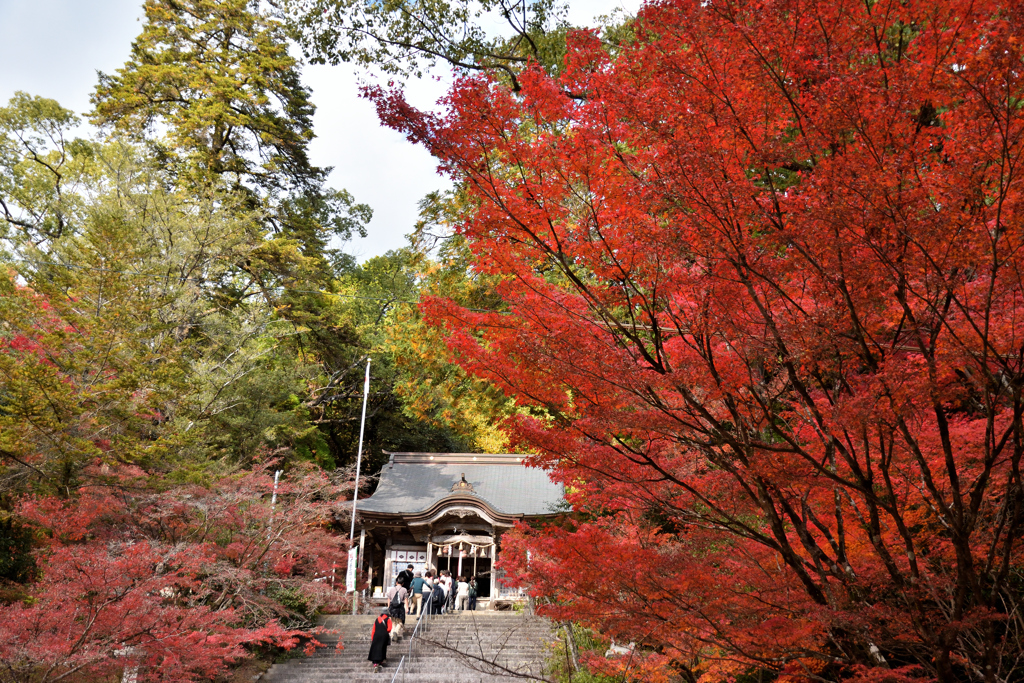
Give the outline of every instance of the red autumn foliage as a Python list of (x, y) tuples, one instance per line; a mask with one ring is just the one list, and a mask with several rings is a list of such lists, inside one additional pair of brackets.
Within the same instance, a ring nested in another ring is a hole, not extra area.
[(134, 670), (139, 681), (213, 680), (231, 665), (257, 651), (311, 645), (309, 621), (316, 610), (339, 599), (331, 586), (332, 566), (341, 554), (341, 542), (329, 529), (348, 508), (335, 503), (352, 495), (346, 472), (328, 474), (308, 464), (291, 466), (276, 486), (271, 473), (279, 465), (259, 456), (251, 469), (240, 470), (222, 462), (188, 457), (188, 440), (170, 427), (158, 431), (160, 407), (182, 387), (173, 372), (172, 351), (141, 338), (118, 335), (104, 320), (74, 310), (67, 300), (47, 298), (8, 279), (0, 280), (0, 383), (0, 469), (8, 486), (3, 506), (12, 506), (18, 527), (27, 526), (37, 534), (36, 576), (5, 593), (7, 604), (0, 604), (0, 680), (4, 683), (46, 683), (59, 680), (103, 680)]
[(508, 429), (568, 490), (576, 519), (562, 527), (518, 532), (505, 568), (550, 602), (546, 611), (661, 650), (691, 679), (726, 680), (752, 672), (789, 679), (1010, 681), (1024, 672), (1024, 496), (1020, 467), (1024, 444), (1023, 160), (1024, 140), (1024, 4), (982, 0), (763, 0), (664, 0), (640, 11), (635, 41), (611, 58), (592, 33), (575, 33), (561, 75), (529, 70), (518, 93), (484, 77), (461, 78), (450, 91), (445, 116), (414, 111), (398, 92), (369, 89), (383, 120), (426, 146), (464, 189), (469, 209), (459, 230), (474, 251), (478, 272), (494, 276), (505, 308), (488, 314), (435, 298), (424, 305), (466, 368), (498, 385), (525, 408)]
[(22, 520), (37, 527), (47, 540), (39, 555), (41, 579), (27, 586), (29, 600), (0, 607), (0, 681), (39, 682), (109, 676), (126, 668), (137, 667), (139, 680), (168, 681), (211, 680), (233, 662), (252, 655), (253, 648), (272, 646), (290, 649), (309, 637), (309, 632), (285, 626), (282, 622), (301, 623), (307, 614), (335, 597), (328, 582), (314, 579), (330, 576), (330, 564), (339, 554), (337, 539), (327, 531), (336, 497), (345, 495), (321, 473), (299, 472), (280, 481), (277, 505), (271, 508), (272, 476), (251, 472), (221, 479), (213, 487), (173, 486), (159, 492), (136, 472), (114, 477), (108, 472), (91, 474), (93, 479), (105, 478), (116, 486), (83, 489), (71, 500), (44, 497), (24, 499), (18, 511)]

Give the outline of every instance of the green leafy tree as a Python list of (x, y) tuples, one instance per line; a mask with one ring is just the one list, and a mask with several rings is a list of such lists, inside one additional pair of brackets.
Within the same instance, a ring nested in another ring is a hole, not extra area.
[(452, 431), (476, 450), (487, 452), (503, 452), (508, 446), (507, 439), (500, 428), (502, 421), (515, 411), (515, 404), (491, 383), (468, 374), (458, 363), (447, 343), (445, 329), (426, 324), (420, 308), (439, 298), (456, 300), (471, 311), (495, 310), (503, 305), (495, 289), (497, 281), (477, 271), (473, 266), (474, 258), (464, 238), (452, 233), (452, 227), (462, 219), (466, 204), (465, 194), (457, 189), (447, 193), (431, 193), (420, 204), (421, 218), (411, 238), (412, 247), (409, 267), (418, 273), (418, 296), (421, 305), (400, 307), (388, 329), (387, 348), (395, 360), (396, 370), (395, 388), (403, 403), (405, 412), (429, 424)]
[(66, 495), (80, 484), (79, 473), (90, 462), (106, 460), (157, 467), (165, 464), (180, 434), (160, 427), (174, 416), (178, 394), (185, 389), (187, 362), (182, 345), (176, 340), (174, 321), (161, 321), (160, 311), (171, 302), (120, 269), (118, 264), (150, 260), (120, 216), (98, 216), (79, 240), (62, 248), (53, 259), (41, 255), (34, 263), (21, 263), (16, 277), (7, 274), (0, 282), (0, 346), (0, 385), (3, 391), (0, 418), (0, 454), (8, 467), (7, 485), (18, 485), (16, 474), (53, 493)]
[[(295, 355), (292, 326), (273, 306), (252, 264), (281, 256), (281, 243), (265, 239), (267, 227), (260, 213), (245, 210), (245, 198), (223, 190), (204, 197), (174, 186), (140, 147), (117, 140), (105, 143), (72, 139), (73, 117), (53, 101), (20, 96), (0, 112), (0, 140), (30, 140), (19, 154), (9, 153), (0, 169), (0, 184), (14, 191), (2, 194), (9, 211), (45, 222), (55, 213), (53, 197), (75, 211), (65, 211), (64, 229), (41, 241), (41, 233), (9, 221), (0, 317), (0, 343), (37, 351), (0, 356), (1, 445), (6, 469), (6, 491), (32, 486), (66, 491), (75, 486), (82, 468), (92, 460), (112, 458), (154, 470), (204, 468), (203, 462), (224, 456), (240, 463), (264, 446), (290, 448), (311, 432), (301, 398), (320, 369), (315, 360)], [(35, 192), (16, 192), (19, 181), (32, 178)], [(52, 134), (42, 140), (23, 133), (49, 127)], [(48, 170), (59, 159), (61, 173)]]
[(31, 96), (19, 90), (5, 107), (0, 108), (0, 219), (0, 237), (19, 243), (26, 242), (43, 247), (51, 240), (59, 238), (80, 219), (82, 204), (80, 195), (75, 191), (93, 170), (91, 144), (79, 138), (68, 138), (69, 132), (80, 122), (74, 113), (60, 106), (55, 100)]
[[(329, 262), (331, 239), (346, 240), (354, 234), (364, 235), (371, 213), (368, 206), (357, 204), (347, 192), (327, 188), (324, 183), (330, 169), (313, 165), (308, 154), (314, 107), (307, 87), (302, 84), (299, 62), (288, 53), (288, 41), (283, 23), (261, 12), (254, 0), (147, 0), (144, 5), (146, 19), (141, 35), (133, 42), (130, 60), (113, 75), (101, 74), (93, 99), (92, 121), (134, 139), (148, 141), (159, 160), (168, 164), (180, 183), (195, 188), (224, 187), (249, 199), (249, 209), (262, 209), (273, 233), (286, 240), (275, 252), (297, 249), (299, 256), (316, 261), (322, 270)], [(294, 277), (315, 275), (314, 269), (291, 266), (284, 269)], [(288, 266), (289, 257), (265, 260), (265, 266)]]
[(469, 449), (469, 442), (448, 426), (427, 420), (408, 410), (406, 401), (396, 388), (402, 379), (392, 344), (396, 325), (401, 325), (406, 312), (415, 307), (420, 290), (410, 250), (397, 250), (369, 260), (345, 273), (335, 284), (335, 292), (324, 296), (327, 303), (316, 320), (307, 319), (292, 340), (303, 353), (321, 359), (323, 371), (317, 384), (311, 385), (306, 403), (312, 422), (319, 426), (337, 464), (354, 460), (361, 412), (364, 367), (367, 357), (372, 359), (371, 386), (364, 448), (370, 470), (383, 464), (381, 450), (416, 451), (456, 451)]
[(420, 0), (377, 2), (364, 2), (360, 0), (288, 0), (283, 3), (293, 28), (308, 57), (315, 63), (352, 62), (398, 75), (421, 76), (424, 70), (440, 62), (458, 69), (501, 73), (518, 91), (520, 72), (532, 61), (554, 69), (560, 65), (565, 53), (565, 34), (570, 27), (565, 19), (566, 4), (553, 0), (479, 0), (473, 2), (448, 2), (444, 0)]

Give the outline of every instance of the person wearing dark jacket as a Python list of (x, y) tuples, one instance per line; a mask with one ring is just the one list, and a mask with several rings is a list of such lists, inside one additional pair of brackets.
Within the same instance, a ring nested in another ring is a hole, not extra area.
[[(409, 564), (406, 569), (399, 573), (396, 579), (396, 583), (401, 585), (409, 591), (414, 578), (413, 565)], [(408, 591), (404, 607), (407, 613), (411, 607), (411, 592)]]
[(446, 594), (439, 580), (435, 583), (428, 600), (427, 613), (431, 615), (440, 615), (446, 600)]
[(468, 601), (468, 610), (475, 611), (476, 609), (478, 595), (476, 578), (474, 575), (469, 582)]
[(390, 632), (392, 629), (392, 621), (387, 612), (385, 610), (377, 619), (374, 623), (371, 633), (371, 642), (368, 660), (373, 663), (374, 671), (378, 671), (380, 667), (384, 665), (386, 659), (388, 646), (390, 642)]

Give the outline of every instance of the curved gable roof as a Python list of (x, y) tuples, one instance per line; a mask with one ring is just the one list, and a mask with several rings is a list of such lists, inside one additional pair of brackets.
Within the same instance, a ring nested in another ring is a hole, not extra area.
[[(388, 453), (391, 457), (381, 472), (378, 487), (370, 497), (360, 500), (357, 505), (358, 511), (390, 514), (412, 514), (424, 512), (446, 498), (460, 499), (475, 498), (499, 514), (533, 516), (555, 514), (563, 499), (563, 487), (550, 479), (545, 471), (523, 465), (523, 456), (511, 454), (395, 453)], [(474, 490), (452, 490), (453, 485), (461, 480), (463, 474)]]

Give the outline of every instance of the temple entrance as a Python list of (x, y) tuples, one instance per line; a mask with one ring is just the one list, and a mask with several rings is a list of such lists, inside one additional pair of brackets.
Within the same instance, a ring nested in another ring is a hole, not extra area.
[(384, 606), (386, 590), (409, 564), (416, 571), (438, 570), (476, 579), (476, 595), (482, 609), (504, 608), (527, 599), (518, 588), (504, 586), (495, 570), (500, 551), (501, 536), (521, 521), (532, 522), (555, 517), (564, 497), (562, 485), (551, 481), (545, 471), (524, 467), (524, 455), (512, 454), (446, 453), (387, 453), (391, 457), (380, 473), (379, 485), (372, 496), (357, 501), (361, 524), (360, 549), (366, 552), (361, 560), (373, 583), (372, 601), (378, 606)]
[[(478, 599), (490, 598), (491, 578), (491, 559), (478, 557), (462, 557), (462, 575), (466, 576), (467, 580), (473, 576), (477, 577), (477, 589)], [(437, 558), (436, 563), (438, 570), (447, 570), (451, 572), (453, 579), (457, 581), (459, 574), (459, 558), (442, 556)]]

